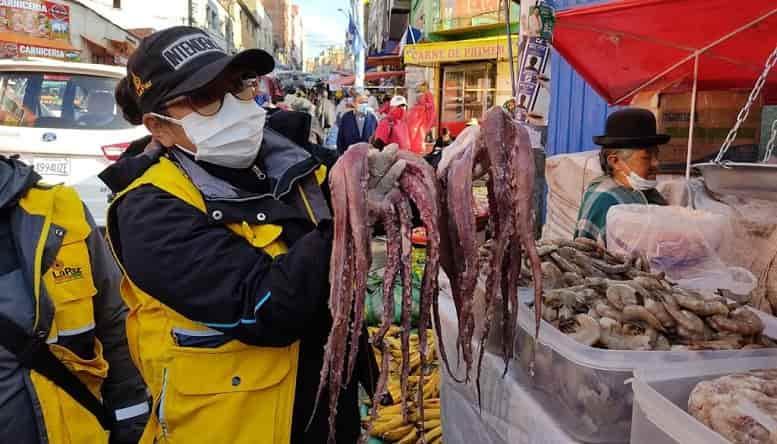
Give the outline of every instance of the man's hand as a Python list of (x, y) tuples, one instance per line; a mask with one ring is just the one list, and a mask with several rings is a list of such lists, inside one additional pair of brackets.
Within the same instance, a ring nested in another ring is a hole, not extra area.
[(368, 156), (368, 162), (369, 176), (367, 197), (370, 221), (374, 222), (380, 212), (381, 208), (388, 203), (387, 197), (392, 191), (397, 189), (397, 183), (403, 172), (406, 166), (406, 161), (398, 158), (398, 147), (395, 143), (387, 146), (381, 151), (374, 149), (370, 149)]

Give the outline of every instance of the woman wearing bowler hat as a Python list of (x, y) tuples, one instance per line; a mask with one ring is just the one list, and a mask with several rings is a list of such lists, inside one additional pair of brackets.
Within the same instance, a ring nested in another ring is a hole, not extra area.
[(604, 175), (592, 181), (584, 195), (577, 222), (575, 236), (589, 238), (606, 246), (606, 225), (607, 213), (612, 206), (620, 204), (651, 204), (666, 205), (666, 201), (656, 189), (656, 176), (658, 164), (658, 146), (668, 143), (670, 135), (657, 134), (655, 117), (648, 109), (628, 108), (616, 112), (608, 117), (606, 125), (606, 134), (592, 138), (595, 143), (601, 146), (600, 162)]

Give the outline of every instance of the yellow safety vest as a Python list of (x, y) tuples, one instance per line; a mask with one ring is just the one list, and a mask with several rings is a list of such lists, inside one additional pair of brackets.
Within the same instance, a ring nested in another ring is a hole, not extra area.
[[(184, 443), (275, 444), (288, 443), (290, 439), (298, 359), (299, 343), (280, 348), (251, 346), (234, 340), (215, 348), (182, 347), (175, 343), (172, 330), (208, 331), (207, 327), (180, 315), (134, 284), (125, 271), (121, 290), (122, 296), (130, 310), (127, 319), (127, 333), (130, 352), (154, 399), (154, 409), (140, 443)], [(117, 196), (108, 213), (108, 227), (112, 226), (115, 206), (125, 194), (145, 184), (150, 184), (205, 212), (206, 207), (201, 193), (176, 165), (163, 157)], [(287, 252), (286, 246), (280, 238), (282, 227), (273, 224), (255, 225), (245, 222), (226, 224), (228, 228), (251, 244), (273, 256)]]
[[(55, 186), (50, 188), (31, 188), (19, 203), (20, 207), (31, 216), (43, 217), (44, 223), (35, 249), (33, 287), (35, 303), (34, 332), (41, 320), (41, 309), (42, 285), (55, 310), (47, 340), (52, 351), (99, 399), (101, 386), (108, 373), (108, 363), (104, 358), (101, 343), (96, 338), (94, 346), (95, 356), (92, 360), (84, 360), (68, 349), (56, 344), (57, 337), (95, 329), (93, 298), (97, 292), (94, 284), (89, 253), (86, 240), (91, 231), (80, 198), (72, 188), (64, 186)], [(31, 378), (40, 406), (49, 443), (55, 444), (107, 443), (109, 436), (92, 414), (52, 382), (35, 371), (31, 371)], [(41, 275), (44, 248), (52, 225), (63, 228), (55, 231), (57, 235), (63, 234), (61, 245), (51, 266)]]

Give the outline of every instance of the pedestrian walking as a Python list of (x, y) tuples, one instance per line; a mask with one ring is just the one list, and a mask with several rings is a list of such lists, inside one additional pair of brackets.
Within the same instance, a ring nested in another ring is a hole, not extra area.
[(380, 121), (376, 130), (373, 145), (380, 149), (389, 144), (396, 143), (400, 149), (406, 150), (410, 150), (410, 141), (408, 128), (405, 119), (405, 115), (407, 107), (407, 100), (402, 96), (394, 96), (391, 100), (390, 105), (391, 105), (389, 113)]
[(369, 109), (366, 96), (357, 96), (355, 109), (347, 112), (341, 117), (341, 124), (338, 131), (337, 145), (338, 153), (341, 154), (351, 145), (362, 142), (370, 142), (374, 134), (378, 124), (377, 119)]

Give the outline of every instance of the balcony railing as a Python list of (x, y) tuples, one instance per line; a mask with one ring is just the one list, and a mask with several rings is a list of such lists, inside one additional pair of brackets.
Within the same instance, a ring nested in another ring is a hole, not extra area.
[[(434, 20), (433, 32), (437, 34), (443, 34), (481, 30), (492, 29), (500, 27), (504, 27), (504, 10), (491, 10), (468, 16), (453, 17), (451, 12), (446, 13), (444, 9), (440, 13), (441, 17)], [(511, 9), (511, 23), (518, 23), (520, 14), (518, 6)]]

